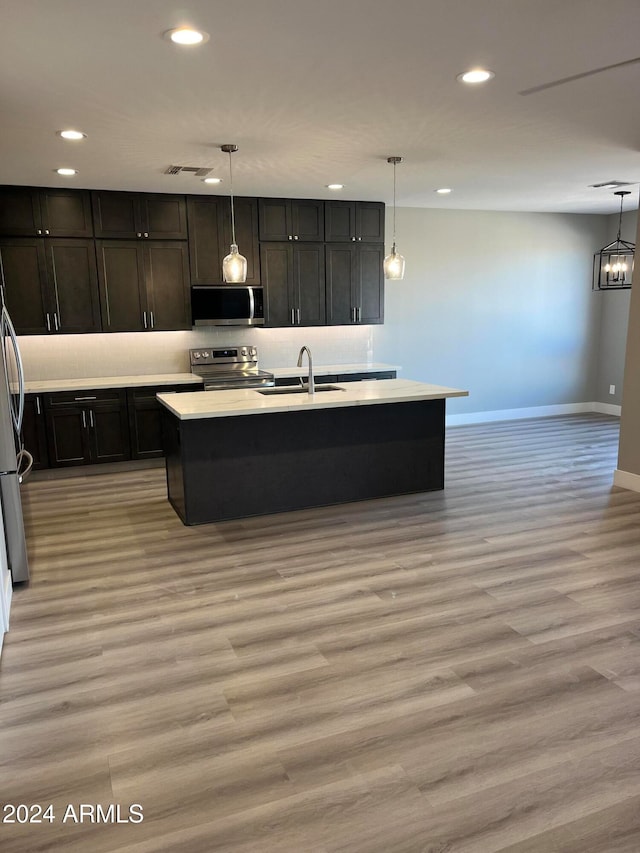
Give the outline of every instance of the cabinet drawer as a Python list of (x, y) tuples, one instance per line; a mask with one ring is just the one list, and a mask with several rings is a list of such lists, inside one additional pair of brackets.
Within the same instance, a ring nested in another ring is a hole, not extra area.
[(46, 407), (52, 408), (64, 405), (71, 405), (76, 406), (89, 405), (104, 402), (110, 402), (125, 401), (126, 397), (126, 393), (124, 389), (112, 389), (86, 390), (73, 391), (57, 392), (43, 395)]

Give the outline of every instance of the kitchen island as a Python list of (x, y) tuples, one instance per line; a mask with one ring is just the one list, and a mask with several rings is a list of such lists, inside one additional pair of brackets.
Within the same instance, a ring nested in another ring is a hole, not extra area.
[(389, 379), (330, 386), (331, 390), (317, 389), (315, 395), (289, 388), (250, 389), (157, 395), (164, 408), (163, 428), (169, 501), (185, 524), (189, 525), (444, 488), (445, 399), (467, 395), (468, 391), (401, 379)]

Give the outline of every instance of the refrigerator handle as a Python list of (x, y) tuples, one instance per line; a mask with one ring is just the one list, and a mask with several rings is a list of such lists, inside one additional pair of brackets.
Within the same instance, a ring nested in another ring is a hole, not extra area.
[[(32, 454), (24, 448), (22, 448), (19, 453), (17, 458), (18, 480), (20, 484), (27, 478), (31, 472), (34, 462)], [(27, 464), (25, 468), (21, 470), (21, 467), (23, 459), (27, 459)]]
[[(12, 417), (15, 429), (17, 435), (19, 435), (22, 428), (22, 423), (24, 411), (25, 398), (24, 381), (24, 373), (22, 360), (15, 330), (12, 323), (6, 307), (3, 306), (2, 313), (2, 337), (5, 341), (7, 331), (13, 347), (18, 373), (18, 382), (19, 404), (17, 416), (12, 407)], [(8, 373), (7, 375), (7, 383), (9, 387)]]

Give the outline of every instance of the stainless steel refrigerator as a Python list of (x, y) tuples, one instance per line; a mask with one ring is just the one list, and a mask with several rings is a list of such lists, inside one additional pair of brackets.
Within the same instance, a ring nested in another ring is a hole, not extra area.
[(13, 324), (2, 299), (0, 322), (0, 493), (7, 557), (13, 583), (27, 581), (29, 574), (20, 489), (21, 482), (31, 469), (33, 460), (29, 452), (22, 447), (21, 439), (22, 419), (24, 411), (24, 376), (21, 357)]

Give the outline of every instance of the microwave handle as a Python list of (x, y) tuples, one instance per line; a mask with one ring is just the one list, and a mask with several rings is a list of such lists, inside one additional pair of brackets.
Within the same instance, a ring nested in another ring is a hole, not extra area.
[(255, 318), (255, 307), (254, 292), (252, 287), (248, 287), (249, 295), (249, 319), (252, 320)]

